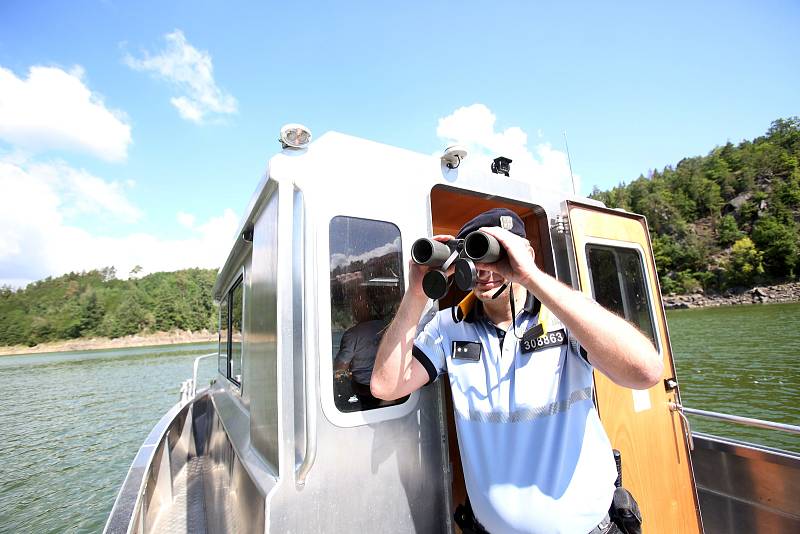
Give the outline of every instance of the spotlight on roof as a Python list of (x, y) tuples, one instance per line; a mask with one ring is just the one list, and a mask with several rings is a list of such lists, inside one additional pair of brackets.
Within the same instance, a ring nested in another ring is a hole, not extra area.
[(287, 124), (282, 127), (280, 131), (280, 141), (283, 148), (305, 148), (311, 140), (312, 136), (310, 129), (300, 124)]

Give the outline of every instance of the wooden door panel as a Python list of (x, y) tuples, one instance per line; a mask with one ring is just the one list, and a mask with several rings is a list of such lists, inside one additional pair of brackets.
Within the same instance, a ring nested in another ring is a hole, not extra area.
[[(621, 452), (623, 468), (623, 482), (638, 501), (643, 514), (643, 530), (648, 533), (698, 532), (702, 530), (688, 446), (681, 417), (670, 410), (670, 402), (679, 402), (677, 389), (667, 390), (661, 381), (648, 390), (636, 391), (617, 385), (595, 370), (596, 395), (600, 417), (614, 448)], [(593, 296), (586, 245), (593, 244), (624, 250), (636, 250), (642, 258), (653, 323), (664, 365), (664, 379), (675, 377), (674, 366), (669, 344), (668, 333), (645, 219), (641, 216), (570, 202), (566, 202), (580, 286), (585, 295)]]

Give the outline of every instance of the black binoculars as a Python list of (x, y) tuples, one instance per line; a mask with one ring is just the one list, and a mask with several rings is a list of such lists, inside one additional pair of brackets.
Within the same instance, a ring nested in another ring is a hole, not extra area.
[(470, 232), (464, 239), (453, 239), (445, 243), (427, 238), (421, 238), (414, 242), (411, 251), (412, 259), (415, 263), (435, 268), (427, 272), (423, 280), (423, 289), (427, 297), (436, 300), (442, 298), (447, 294), (451, 283), (447, 276), (446, 271), (452, 264), (455, 268), (455, 283), (461, 291), (469, 291), (473, 289), (477, 280), (477, 269), (474, 263), (492, 263), (504, 258), (505, 251), (497, 239), (490, 235), (481, 231)]

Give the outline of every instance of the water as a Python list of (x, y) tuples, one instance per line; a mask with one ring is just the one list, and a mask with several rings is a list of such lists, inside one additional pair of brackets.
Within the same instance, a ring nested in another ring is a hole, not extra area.
[[(0, 422), (4, 438), (0, 441), (0, 533), (75, 533), (100, 532), (137, 449), (163, 413), (178, 400), (180, 382), (190, 376), (194, 356), (216, 350), (216, 345), (181, 346), (0, 357), (0, 378), (3, 388)], [(667, 314), (684, 405), (800, 425), (800, 304), (770, 305), (672, 311)], [(800, 452), (800, 440), (797, 436), (692, 418), (693, 429)], [(215, 372), (216, 358), (203, 360), (198, 384), (206, 384)]]
[[(800, 425), (800, 303), (786, 304), (754, 305), (691, 310), (674, 310), (667, 313), (674, 356), (683, 404), (688, 407)], [(748, 427), (690, 416), (693, 430), (800, 452), (800, 436), (781, 432)]]
[[(181, 381), (191, 376), (194, 356), (216, 350), (216, 344), (157, 347), (0, 357), (0, 381), (3, 399), (0, 411), (0, 533), (55, 533), (100, 532), (135, 453), (152, 427), (169, 408), (178, 401)], [(201, 361), (200, 385), (208, 383), (216, 368), (216, 358)]]

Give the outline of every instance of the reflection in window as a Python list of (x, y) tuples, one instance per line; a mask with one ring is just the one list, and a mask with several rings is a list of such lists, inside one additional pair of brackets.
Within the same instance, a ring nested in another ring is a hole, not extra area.
[(242, 364), (242, 326), (243, 304), (243, 286), (241, 277), (237, 283), (231, 291), (231, 341), (230, 378), (238, 384), (241, 384)]
[(228, 346), (229, 340), (228, 333), (229, 311), (228, 298), (227, 295), (220, 301), (219, 328), (219, 354), (218, 367), (220, 374), (226, 377), (228, 376)]
[(596, 301), (603, 306), (634, 324), (657, 345), (642, 257), (637, 250), (628, 248), (593, 245), (587, 245), (586, 250), (590, 271), (590, 276), (593, 294)]
[(389, 402), (374, 398), (370, 393), (369, 384), (379, 342), (395, 313), (402, 297), (403, 277), (400, 231), (391, 223), (342, 216), (333, 218), (330, 224), (330, 275), (334, 403), (341, 412), (354, 412), (402, 403), (407, 397)]

